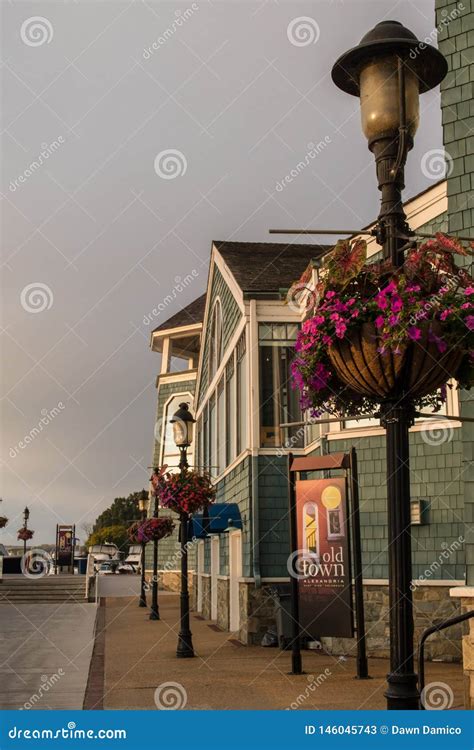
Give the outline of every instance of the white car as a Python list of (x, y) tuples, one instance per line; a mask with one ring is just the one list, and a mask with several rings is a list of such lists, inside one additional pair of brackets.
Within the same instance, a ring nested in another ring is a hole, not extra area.
[(111, 564), (106, 562), (101, 564), (98, 569), (98, 573), (99, 575), (103, 575), (114, 574), (115, 572), (112, 565)]

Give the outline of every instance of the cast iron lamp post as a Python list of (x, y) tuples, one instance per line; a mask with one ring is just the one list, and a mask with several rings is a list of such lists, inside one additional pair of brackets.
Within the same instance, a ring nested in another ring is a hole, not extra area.
[[(194, 657), (194, 652), (190, 627), (189, 605), (188, 570), (188, 534), (189, 514), (182, 512), (180, 516), (181, 574), (180, 615), (180, 631), (178, 636), (177, 657), (182, 658)], [(193, 437), (193, 425), (196, 421), (190, 412), (187, 403), (181, 403), (170, 421), (173, 426), (173, 433), (175, 444), (179, 449), (180, 455), (179, 468), (181, 473), (186, 472), (189, 466), (187, 459), (187, 448), (191, 445)]]
[[(419, 119), (419, 94), (428, 91), (440, 83), (447, 71), (447, 62), (438, 50), (417, 40), (414, 34), (397, 21), (383, 21), (365, 35), (359, 45), (340, 56), (331, 71), (334, 84), (347, 93), (360, 97), (362, 128), (375, 157), (378, 185), (381, 195), (381, 206), (377, 227), (377, 240), (383, 248), (384, 259), (392, 261), (394, 267), (401, 267), (404, 259), (404, 250), (411, 246), (412, 233), (407, 224), (402, 202), (406, 156), (412, 146)], [(386, 693), (387, 709), (419, 709), (419, 701), (413, 651), (413, 622), (410, 517), (409, 429), (414, 420), (413, 398), (401, 388), (397, 394), (381, 403), (381, 422), (386, 430), (390, 622), (390, 671)]]
[[(23, 517), (24, 515), (24, 529), (27, 530), (27, 525), (30, 514), (29, 508), (26, 506), (24, 510)], [(24, 555), (26, 555), (27, 547), (27, 540), (26, 538), (23, 540), (24, 544)]]
[[(158, 601), (158, 539), (155, 537), (153, 541), (153, 569), (152, 592), (152, 600), (149, 618), (151, 620), (160, 620)], [(154, 496), (153, 518), (158, 518), (158, 496), (155, 491)], [(156, 468), (153, 470), (156, 475), (159, 471)]]
[[(141, 547), (141, 579), (140, 590), (139, 607), (147, 607), (145, 587), (145, 550), (146, 546), (145, 542), (142, 542)], [(141, 516), (142, 523), (146, 519), (147, 513), (148, 499), (146, 494), (140, 494), (138, 501), (138, 505)]]

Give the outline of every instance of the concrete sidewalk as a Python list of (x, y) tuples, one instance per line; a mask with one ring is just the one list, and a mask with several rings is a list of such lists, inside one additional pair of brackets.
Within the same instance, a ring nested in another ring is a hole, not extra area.
[[(355, 681), (355, 660), (338, 658), (313, 652), (303, 651), (305, 675), (289, 676), (290, 654), (276, 649), (243, 646), (231, 635), (218, 630), (215, 625), (192, 614), (191, 623), (196, 659), (177, 659), (175, 655), (179, 620), (179, 597), (174, 594), (160, 592), (160, 622), (148, 621), (148, 610), (138, 608), (136, 599), (106, 599), (105, 604), (105, 667), (103, 707), (107, 709), (155, 709), (160, 705), (202, 710), (211, 709), (385, 709), (384, 689), (388, 663), (382, 659), (370, 659), (369, 671), (373, 679), (366, 681)], [(442, 682), (453, 695), (452, 708), (462, 709), (462, 667), (457, 664), (427, 663), (426, 682)]]
[(85, 694), (94, 642), (94, 630), (97, 611), (97, 605), (61, 602), (53, 603), (0, 603), (0, 709), (82, 709)]

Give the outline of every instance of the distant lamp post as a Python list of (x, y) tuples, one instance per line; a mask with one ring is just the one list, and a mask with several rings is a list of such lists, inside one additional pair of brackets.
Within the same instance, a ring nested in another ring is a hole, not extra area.
[[(25, 531), (27, 530), (28, 526), (28, 521), (30, 514), (29, 508), (26, 506), (23, 513), (24, 521), (24, 527)], [(25, 534), (25, 537), (23, 541), (24, 547), (24, 554), (26, 554), (27, 548), (27, 539)]]
[[(188, 534), (189, 514), (181, 511), (180, 518), (181, 574), (180, 617), (180, 630), (178, 638), (177, 658), (187, 658), (194, 657), (194, 652), (190, 627), (188, 573)], [(173, 433), (174, 441), (180, 452), (179, 468), (181, 473), (186, 472), (189, 467), (187, 456), (187, 449), (192, 444), (193, 434), (193, 425), (196, 421), (190, 412), (188, 404), (182, 402), (170, 421), (173, 426)]]
[[(142, 542), (141, 547), (141, 579), (140, 590), (139, 607), (147, 607), (145, 587), (145, 550), (146, 546), (145, 542)], [(138, 501), (138, 505), (141, 516), (141, 521), (145, 520), (147, 515), (148, 497), (145, 492), (140, 494)]]
[[(383, 248), (384, 259), (391, 261), (395, 269), (403, 264), (405, 250), (411, 246), (412, 233), (407, 223), (402, 203), (402, 191), (404, 187), (404, 168), (408, 152), (412, 147), (419, 120), (419, 95), (438, 85), (447, 73), (447, 62), (438, 50), (418, 40), (412, 32), (396, 21), (383, 21), (364, 36), (359, 45), (342, 55), (332, 69), (333, 82), (343, 91), (360, 98), (362, 126), (369, 148), (375, 156), (378, 185), (381, 195), (381, 206), (377, 227), (377, 241)], [(390, 671), (386, 696), (388, 709), (419, 709), (419, 700), (413, 654), (413, 611), (411, 586), (410, 483), (408, 434), (414, 419), (413, 396), (400, 387), (381, 403), (381, 421), (386, 431), (389, 560), (390, 630)]]
[[(152, 600), (149, 618), (151, 620), (160, 620), (158, 600), (158, 540), (155, 536), (153, 540), (153, 569), (152, 592)], [(153, 494), (154, 500), (153, 517), (158, 519), (158, 496), (156, 492)], [(158, 473), (158, 469), (154, 468), (154, 473)], [(144, 606), (141, 603), (140, 606)]]

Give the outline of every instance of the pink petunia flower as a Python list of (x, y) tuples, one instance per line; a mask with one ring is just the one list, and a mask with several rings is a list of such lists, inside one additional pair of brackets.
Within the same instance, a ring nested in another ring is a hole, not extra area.
[(408, 329), (408, 334), (409, 338), (415, 341), (418, 341), (421, 337), (422, 333), (420, 328), (413, 326)]

